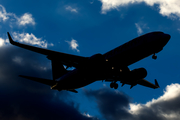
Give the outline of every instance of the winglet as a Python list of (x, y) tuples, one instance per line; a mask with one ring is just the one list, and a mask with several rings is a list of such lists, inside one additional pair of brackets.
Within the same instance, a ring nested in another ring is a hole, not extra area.
[(160, 87), (156, 79), (155, 80), (155, 85), (158, 87), (156, 88), (160, 88)]
[(10, 32), (7, 32), (9, 40), (10, 43), (13, 44), (15, 43), (9, 33)]

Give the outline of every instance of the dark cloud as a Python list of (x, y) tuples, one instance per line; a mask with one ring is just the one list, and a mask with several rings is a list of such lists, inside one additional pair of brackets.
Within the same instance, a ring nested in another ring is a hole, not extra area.
[(172, 84), (168, 86), (167, 86), (165, 91), (163, 95), (156, 99), (153, 99), (145, 104), (138, 104), (132, 103), (131, 99), (125, 94), (122, 92), (117, 91), (113, 91), (108, 88), (105, 88), (97, 90), (84, 90), (85, 95), (89, 97), (90, 99), (94, 98), (97, 104), (97, 106), (99, 110), (103, 117), (107, 120), (117, 120), (121, 119), (126, 120), (172, 120), (179, 120), (180, 115), (179, 110), (180, 112), (180, 84)]
[(77, 120), (82, 120), (80, 119), (86, 120), (97, 119), (92, 117), (88, 117), (80, 113), (78, 109), (78, 104), (71, 100), (71, 95), (66, 91), (61, 91), (61, 92), (50, 90), (50, 87), (36, 82), (18, 77), (18, 75), (26, 75), (31, 76), (51, 79), (50, 61), (46, 60), (45, 56), (10, 45), (0, 47), (0, 97), (1, 95), (0, 104), (0, 119), (5, 120), (13, 119), (16, 120), (37, 120), (41, 119), (46, 120), (55, 120), (59, 119), (64, 120), (68, 120), (72, 119)]
[(104, 117), (105, 118), (108, 120), (124, 119), (125, 118), (132, 117), (132, 116), (128, 111), (130, 100), (130, 98), (128, 96), (121, 92), (115, 91), (113, 91), (108, 88), (102, 88), (104, 89), (94, 90), (84, 90), (86, 96), (90, 97), (94, 97), (96, 98), (95, 100), (98, 106), (99, 110)]

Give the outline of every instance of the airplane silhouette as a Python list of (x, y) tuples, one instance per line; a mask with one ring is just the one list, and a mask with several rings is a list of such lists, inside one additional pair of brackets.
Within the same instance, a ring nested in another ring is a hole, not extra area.
[[(147, 72), (145, 68), (138, 68), (133, 70), (129, 70), (128, 66), (142, 59), (151, 55), (153, 59), (157, 59), (156, 53), (160, 52), (167, 43), (170, 40), (171, 36), (162, 32), (156, 31), (158, 32), (153, 32), (145, 34), (134, 39), (108, 52), (104, 54), (96, 54), (89, 57), (85, 57), (63, 53), (45, 49), (32, 46), (16, 42), (10, 36), (9, 32), (7, 32), (9, 39), (10, 43), (13, 45), (33, 51), (42, 54), (46, 55), (49, 60), (51, 60), (52, 66), (52, 72), (53, 80), (46, 79), (42, 78), (38, 78), (29, 76), (19, 75), (21, 77), (42, 83), (51, 86), (51, 89), (58, 90), (58, 91), (65, 90), (77, 93), (75, 89), (80, 88), (87, 85), (100, 80), (104, 80), (108, 82), (111, 82), (110, 87), (116, 89), (118, 88), (118, 84), (115, 82), (120, 81), (121, 85), (127, 84), (131, 85), (130, 90), (134, 86), (138, 84), (155, 89), (159, 87), (157, 80), (155, 78), (155, 84), (153, 84), (144, 79), (147, 75)], [(75, 70), (67, 70), (68, 67), (75, 67)], [(65, 69), (64, 65), (67, 66)]]

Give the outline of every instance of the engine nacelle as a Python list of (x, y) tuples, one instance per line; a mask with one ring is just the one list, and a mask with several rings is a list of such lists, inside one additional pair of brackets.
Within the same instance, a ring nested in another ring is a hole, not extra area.
[(139, 80), (145, 78), (147, 76), (147, 72), (145, 68), (139, 68), (132, 70), (130, 73), (130, 78), (132, 79)]

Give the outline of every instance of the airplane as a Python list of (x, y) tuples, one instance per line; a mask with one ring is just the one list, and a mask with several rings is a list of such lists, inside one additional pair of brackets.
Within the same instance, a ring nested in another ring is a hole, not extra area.
[[(48, 59), (51, 60), (52, 68), (52, 80), (48, 79), (33, 77), (29, 76), (19, 75), (20, 77), (28, 79), (42, 83), (50, 86), (54, 90), (59, 90), (57, 91), (65, 90), (77, 93), (78, 92), (76, 89), (83, 87), (92, 83), (96, 81), (101, 81), (111, 82), (110, 85), (111, 88), (117, 89), (118, 87), (117, 81), (121, 82), (123, 87), (126, 83), (127, 84), (131, 85), (130, 89), (138, 84), (144, 86), (156, 89), (160, 86), (155, 78), (155, 84), (153, 84), (144, 79), (147, 75), (147, 72), (145, 68), (139, 68), (131, 70), (127, 67), (130, 65), (142, 59), (151, 55), (153, 59), (157, 59), (156, 53), (160, 52), (170, 39), (171, 37), (170, 35), (159, 31), (154, 31), (156, 32), (151, 32), (138, 37), (104, 54), (95, 54), (89, 57), (85, 57), (63, 53), (42, 48), (35, 47), (17, 42), (14, 41), (8, 32), (7, 32), (9, 40), (11, 44), (19, 47), (33, 51), (47, 56)], [(76, 69), (70, 70), (66, 69), (70, 67), (74, 67)]]

